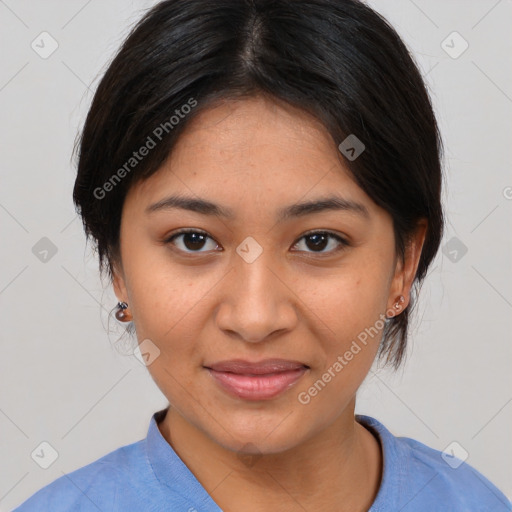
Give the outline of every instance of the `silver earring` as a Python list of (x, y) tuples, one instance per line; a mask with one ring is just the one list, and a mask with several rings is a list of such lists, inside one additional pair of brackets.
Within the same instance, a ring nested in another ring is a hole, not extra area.
[[(402, 305), (405, 301), (405, 298), (402, 294), (399, 298), (399, 299), (396, 303), (395, 301), (394, 307), (396, 310), (400, 310), (401, 308), (401, 303)], [(386, 316), (386, 319), (390, 319), (395, 317), (397, 315), (393, 314), (392, 316)]]
[(394, 304), (394, 308), (397, 309), (401, 309), (400, 303), (401, 304), (405, 302), (405, 299), (403, 295), (401, 295), (398, 301)]

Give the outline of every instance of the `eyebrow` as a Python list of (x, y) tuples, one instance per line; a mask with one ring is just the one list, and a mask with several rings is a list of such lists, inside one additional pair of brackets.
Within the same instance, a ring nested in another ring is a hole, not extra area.
[[(331, 196), (324, 198), (320, 198), (315, 200), (293, 204), (280, 209), (277, 214), (277, 221), (281, 222), (289, 219), (326, 211), (346, 211), (358, 214), (368, 220), (370, 216), (368, 209), (362, 204), (355, 201), (337, 196)], [(151, 205), (146, 208), (146, 213), (176, 209), (181, 209), (194, 212), (205, 215), (228, 219), (234, 219), (235, 215), (233, 210), (204, 199), (191, 197), (180, 195), (172, 195), (161, 200)]]

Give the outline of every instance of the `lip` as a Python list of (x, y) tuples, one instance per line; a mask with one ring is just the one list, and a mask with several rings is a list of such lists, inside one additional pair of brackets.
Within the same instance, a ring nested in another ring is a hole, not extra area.
[(218, 385), (230, 395), (247, 400), (269, 400), (276, 397), (292, 387), (310, 367), (300, 362), (280, 359), (269, 359), (257, 362), (253, 362), (237, 359), (235, 360), (223, 361), (205, 366)]

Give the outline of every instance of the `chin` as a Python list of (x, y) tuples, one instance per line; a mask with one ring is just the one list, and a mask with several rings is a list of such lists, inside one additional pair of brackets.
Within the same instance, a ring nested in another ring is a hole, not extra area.
[(304, 421), (297, 422), (297, 414), (287, 409), (283, 409), (266, 415), (262, 410), (255, 411), (251, 414), (244, 414), (239, 412), (235, 415), (231, 416), (227, 414), (223, 416), (224, 420), (215, 431), (211, 432), (211, 420), (208, 424), (209, 436), (218, 444), (231, 451), (252, 455), (274, 454), (283, 452), (293, 448), (308, 438)]

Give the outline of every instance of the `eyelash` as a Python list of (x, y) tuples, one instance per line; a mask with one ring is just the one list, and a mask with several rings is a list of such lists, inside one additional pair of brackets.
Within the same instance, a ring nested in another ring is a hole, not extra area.
[[(325, 235), (336, 240), (340, 245), (333, 250), (325, 252), (323, 251), (302, 251), (311, 254), (332, 254), (341, 250), (350, 245), (346, 240), (337, 234), (329, 231), (314, 230), (305, 233), (295, 242), (293, 246), (297, 245), (301, 240), (309, 236), (316, 235)], [(177, 237), (184, 234), (193, 233), (202, 235), (213, 240), (206, 232), (198, 229), (190, 228), (185, 228), (173, 234), (165, 239), (163, 243), (167, 244), (172, 243)], [(177, 250), (186, 254), (200, 254), (207, 251), (185, 251), (177, 248)]]

